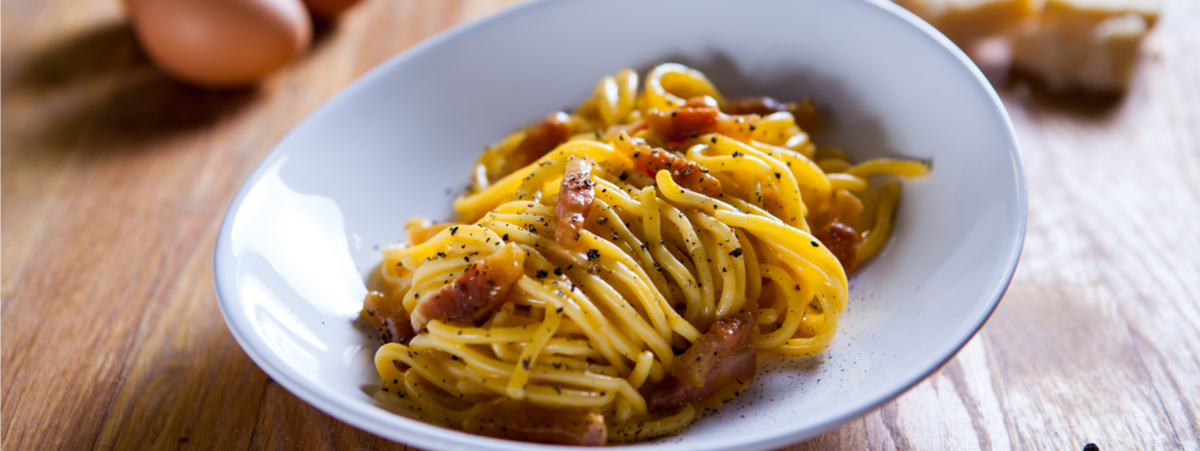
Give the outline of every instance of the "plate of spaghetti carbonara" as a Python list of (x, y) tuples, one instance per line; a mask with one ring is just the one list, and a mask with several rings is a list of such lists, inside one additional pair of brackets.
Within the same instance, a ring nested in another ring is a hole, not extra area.
[[(1008, 287), (1022, 246), (1026, 213), (1024, 167), (1005, 109), (980, 73), (949, 41), (889, 2), (870, 0), (763, 1), (750, 4), (704, 0), (578, 0), (533, 2), (432, 38), (373, 70), (308, 116), (269, 152), (232, 201), (217, 240), (213, 266), (219, 305), (234, 338), (271, 379), (315, 408), (373, 434), (420, 448), (510, 450), (603, 446), (682, 451), (775, 449), (817, 436), (896, 399), (949, 361), (983, 325)], [(923, 413), (900, 398), (888, 407), (899, 420)]]
[(587, 100), (571, 113), (558, 111), (487, 146), (473, 166), (471, 187), (452, 202), (457, 217), (448, 223), (413, 217), (404, 228), (408, 240), (383, 249), (379, 288), (366, 295), (361, 315), (385, 342), (374, 357), (382, 381), (379, 396), (403, 398), (430, 420), (445, 420), (447, 427), (499, 438), (572, 445), (591, 445), (651, 439), (680, 431), (706, 408), (715, 408), (754, 382), (758, 353), (805, 357), (827, 347), (849, 300), (847, 275), (887, 243), (902, 184), (871, 176), (923, 177), (930, 167), (922, 161), (879, 158), (854, 163), (837, 147), (818, 147), (808, 134), (819, 125), (819, 114), (811, 99), (786, 102), (763, 96), (726, 98), (703, 73), (681, 64), (665, 63), (650, 69), (643, 82), (630, 68), (602, 77)]

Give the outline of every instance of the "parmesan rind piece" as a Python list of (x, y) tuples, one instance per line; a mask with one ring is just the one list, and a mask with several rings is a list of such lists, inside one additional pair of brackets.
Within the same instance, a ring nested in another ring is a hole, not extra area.
[(1018, 28), (1013, 49), (1014, 67), (1023, 72), (1038, 76), (1054, 89), (1076, 88), (1100, 92), (1120, 92), (1127, 88), (1137, 61), (1140, 43), (1156, 21), (1162, 5), (1161, 0), (1048, 0), (1044, 11), (1038, 19), (1025, 22)]
[(966, 46), (979, 39), (1001, 32), (1014, 26), (1021, 20), (1034, 14), (1039, 4), (1036, 0), (894, 0), (898, 4), (904, 7), (928, 22), (961, 47)]

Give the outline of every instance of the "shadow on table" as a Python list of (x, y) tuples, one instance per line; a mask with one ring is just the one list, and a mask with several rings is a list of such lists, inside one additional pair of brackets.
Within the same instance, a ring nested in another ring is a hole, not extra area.
[(1023, 72), (1013, 65), (1011, 42), (1003, 38), (996, 37), (982, 40), (962, 49), (972, 60), (998, 93), (1008, 102), (1018, 102), (1026, 108), (1036, 111), (1070, 116), (1076, 119), (1093, 120), (1103, 120), (1119, 109), (1125, 97), (1122, 93), (1101, 93), (1075, 88), (1066, 88), (1058, 89), (1046, 83), (1035, 74)]
[(106, 153), (144, 148), (147, 143), (178, 134), (207, 127), (241, 110), (259, 96), (261, 90), (256, 87), (222, 90), (209, 90), (193, 87), (174, 80), (155, 67), (141, 50), (131, 26), (125, 22), (114, 22), (90, 29), (15, 58), (6, 64), (3, 83), (6, 102), (17, 101), (24, 113), (37, 118), (28, 122), (36, 127), (12, 131), (49, 148), (69, 152)]
[(1037, 77), (1014, 71), (1008, 75), (1007, 80), (995, 88), (1002, 93), (1011, 95), (1030, 109), (1066, 115), (1079, 119), (1090, 120), (1103, 120), (1115, 113), (1126, 98), (1125, 93), (1099, 93), (1075, 89), (1064, 90), (1051, 87)]

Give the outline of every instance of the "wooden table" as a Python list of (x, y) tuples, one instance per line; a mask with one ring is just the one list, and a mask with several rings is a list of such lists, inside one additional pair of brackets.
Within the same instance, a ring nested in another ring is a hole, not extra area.
[[(346, 84), (390, 56), (451, 25), (489, 13), (509, 2), (469, 0), (368, 0), (333, 28), (322, 30), (311, 53), (254, 89), (215, 93), (184, 87), (162, 76), (141, 54), (117, 0), (2, 0), (2, 90), (2, 420), (0, 435), (4, 449), (402, 449), (317, 411), (270, 380), (237, 346), (218, 312), (212, 281), (212, 252), (223, 212), (250, 170), (285, 132)], [(1025, 251), (1010, 290), (984, 329), (944, 368), (893, 402), (830, 433), (788, 449), (1079, 449), (1093, 441), (1103, 450), (1200, 449), (1200, 105), (1200, 1), (1174, 0), (1147, 44), (1134, 88), (1122, 98), (1108, 101), (1046, 94), (1019, 81), (1001, 89), (1022, 143), (1029, 176), (1030, 210)]]

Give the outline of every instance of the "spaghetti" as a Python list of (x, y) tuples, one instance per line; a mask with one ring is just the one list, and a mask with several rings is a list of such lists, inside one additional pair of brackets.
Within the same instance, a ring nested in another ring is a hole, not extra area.
[(922, 162), (880, 159), (853, 164), (840, 149), (815, 147), (807, 134), (818, 122), (812, 101), (783, 103), (766, 97), (726, 99), (701, 72), (670, 62), (650, 70), (640, 93), (638, 74), (627, 69), (601, 79), (590, 98), (572, 114), (556, 113), (487, 147), (474, 166), (471, 189), (452, 204), (460, 216), (452, 225), (415, 219), (406, 224), (408, 242), (384, 248), (380, 290), (369, 293), (361, 316), (380, 330), (385, 342), (374, 359), (384, 383), (378, 397), (404, 399), (429, 420), (474, 433), (517, 440), (588, 445), (647, 439), (680, 431), (700, 414), (737, 394), (752, 382), (758, 354), (808, 355), (824, 349), (832, 339), (847, 301), (847, 271), (878, 253), (888, 237), (900, 191), (898, 182), (881, 183), (873, 175), (921, 176), (930, 169)]

